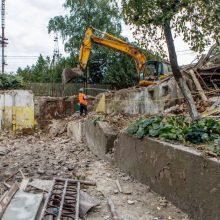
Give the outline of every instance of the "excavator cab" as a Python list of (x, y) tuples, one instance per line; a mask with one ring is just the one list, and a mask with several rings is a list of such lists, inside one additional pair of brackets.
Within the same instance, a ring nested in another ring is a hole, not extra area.
[(164, 63), (163, 63), (159, 61), (154, 60), (150, 60), (146, 62), (145, 62), (142, 69), (141, 73), (139, 75), (139, 85), (141, 86), (145, 86), (157, 84), (157, 82), (167, 77), (168, 77), (169, 74), (166, 72), (165, 71), (166, 67), (165, 69)]

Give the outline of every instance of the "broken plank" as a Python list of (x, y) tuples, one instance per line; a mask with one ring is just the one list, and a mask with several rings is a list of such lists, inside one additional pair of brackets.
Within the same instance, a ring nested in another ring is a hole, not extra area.
[(205, 111), (206, 112), (202, 113), (202, 118), (205, 117), (209, 116), (213, 114), (218, 113), (220, 112), (220, 107), (217, 108)]
[(7, 207), (14, 195), (18, 190), (19, 189), (19, 185), (16, 183), (15, 182), (1, 201), (0, 204), (0, 219), (1, 219)]
[(199, 94), (203, 101), (207, 101), (207, 98), (204, 91), (201, 86), (193, 70), (190, 70), (189, 72), (196, 87), (199, 93)]

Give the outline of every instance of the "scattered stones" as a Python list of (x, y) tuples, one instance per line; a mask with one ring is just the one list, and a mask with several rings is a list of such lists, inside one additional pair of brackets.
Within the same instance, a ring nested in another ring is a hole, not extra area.
[(129, 200), (126, 202), (130, 205), (134, 205), (135, 203), (135, 201)]
[(159, 201), (160, 205), (160, 206), (165, 207), (167, 207), (168, 203), (168, 201), (163, 197), (162, 199), (161, 197)]
[(40, 174), (45, 174), (45, 172), (42, 168), (38, 168), (37, 173)]
[(120, 192), (118, 190), (114, 190), (114, 194), (118, 194)]
[(8, 150), (6, 148), (0, 147), (0, 156), (5, 156), (8, 152)]
[[(52, 180), (53, 178), (59, 176), (63, 178), (78, 179), (96, 181), (98, 187), (85, 187), (84, 190), (96, 198), (99, 198), (101, 202), (100, 206), (91, 211), (86, 218), (89, 220), (95, 219), (100, 220), (104, 219), (109, 220), (111, 219), (111, 215), (107, 207), (107, 197), (111, 196), (114, 202), (120, 218), (123, 219), (153, 219), (154, 216), (160, 216), (160, 219), (167, 219), (169, 215), (174, 219), (182, 219), (186, 215), (177, 212), (177, 209), (171, 205), (160, 211), (154, 209), (159, 205), (159, 197), (149, 192), (147, 195), (148, 187), (139, 183), (113, 166), (109, 163), (102, 160), (98, 160), (86, 147), (84, 144), (77, 144), (73, 143), (74, 139), (66, 143), (66, 136), (61, 136), (52, 138), (48, 137), (44, 134), (39, 133), (37, 137), (33, 136), (18, 137), (15, 139), (9, 138), (7, 134), (3, 141), (0, 141), (0, 147), (8, 150), (9, 156), (4, 156), (0, 157), (0, 189), (3, 184), (3, 180), (10, 176), (21, 167), (26, 177)], [(115, 179), (119, 179), (122, 187), (122, 193), (120, 193), (116, 190)], [(150, 206), (151, 202), (154, 202), (154, 206)], [(185, 220), (189, 220), (186, 216)]]

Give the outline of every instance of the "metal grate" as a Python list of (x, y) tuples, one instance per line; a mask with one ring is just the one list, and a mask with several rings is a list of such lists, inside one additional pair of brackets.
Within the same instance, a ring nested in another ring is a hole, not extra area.
[(44, 206), (41, 216), (40, 220), (78, 220), (79, 218), (79, 205), (80, 185), (80, 181), (77, 181), (62, 179), (55, 178), (53, 181), (53, 185), (50, 191)]

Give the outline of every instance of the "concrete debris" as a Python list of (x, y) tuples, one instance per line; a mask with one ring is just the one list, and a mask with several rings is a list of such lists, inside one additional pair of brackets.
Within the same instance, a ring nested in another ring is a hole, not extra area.
[(130, 205), (134, 205), (135, 203), (135, 201), (131, 200), (129, 200), (126, 202)]
[(55, 137), (62, 134), (66, 131), (67, 127), (67, 122), (64, 120), (52, 120), (51, 124), (50, 124), (48, 129), (49, 131), (49, 136), (54, 137)]
[(39, 194), (27, 193), (22, 191), (18, 191), (13, 198), (7, 208), (2, 218), (2, 220), (35, 220), (36, 218), (37, 213), (43, 198), (43, 194)]
[(108, 198), (107, 202), (108, 200), (108, 203), (112, 217), (113, 220), (119, 220), (119, 217), (114, 204), (111, 198)]
[(93, 208), (99, 205), (100, 203), (100, 201), (92, 197), (87, 193), (81, 190), (80, 193), (79, 210), (79, 214), (80, 218), (84, 218), (85, 215)]
[(37, 189), (39, 189), (43, 191), (49, 192), (50, 188), (51, 190), (52, 184), (53, 182), (50, 180), (45, 180), (35, 179), (31, 181), (28, 183), (28, 186), (31, 186)]
[(44, 174), (45, 172), (42, 168), (38, 168), (37, 173), (40, 174)]
[[(7, 156), (1, 157), (0, 164), (0, 194), (3, 195), (6, 189), (2, 181), (10, 176), (21, 167), (23, 172), (30, 180), (25, 190), (29, 193), (40, 193), (49, 191), (51, 179), (55, 176), (73, 179), (82, 179), (95, 180), (97, 183), (97, 187), (83, 187), (82, 191), (86, 193), (100, 202), (93, 210), (88, 212), (86, 216), (87, 220), (97, 219), (95, 220), (111, 219), (109, 211), (106, 205), (107, 198), (111, 197), (116, 205), (122, 219), (128, 219), (132, 220), (141, 219), (152, 219), (157, 216), (161, 216), (162, 219), (167, 219), (167, 216), (171, 216), (175, 219), (183, 219), (190, 220), (187, 216), (172, 205), (163, 210), (157, 211), (156, 207), (160, 205), (158, 196), (148, 191), (146, 186), (135, 181), (110, 164), (102, 160), (97, 159), (88, 149), (84, 143), (76, 143), (73, 139), (69, 139), (65, 133), (54, 137), (50, 137), (45, 133), (39, 132), (29, 136), (13, 136), (7, 133), (1, 134), (2, 141), (0, 143), (0, 147), (8, 146), (8, 151)], [(123, 184), (123, 194), (113, 193), (116, 188), (115, 180), (120, 178), (120, 183)], [(21, 182), (23, 178), (17, 175), (13, 180), (10, 180), (9, 185), (13, 185), (14, 180)], [(128, 205), (127, 200), (135, 201), (135, 205)], [(132, 192), (132, 199), (130, 192), (128, 195), (125, 191)], [(38, 171), (45, 171), (39, 174)], [(154, 206), (149, 205), (154, 202)], [(3, 167), (4, 163), (8, 166)], [(65, 166), (67, 169), (63, 169)]]
[(167, 207), (168, 203), (168, 201), (164, 198), (162, 198), (158, 201), (160, 202), (160, 206), (165, 207)]
[(3, 147), (0, 147), (0, 156), (5, 156), (8, 152), (7, 148)]

